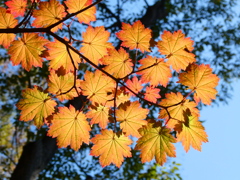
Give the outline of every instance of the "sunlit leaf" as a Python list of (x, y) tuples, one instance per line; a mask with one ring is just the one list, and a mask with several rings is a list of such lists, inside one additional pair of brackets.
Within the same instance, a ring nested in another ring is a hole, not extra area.
[(99, 161), (100, 159), (100, 164), (104, 167), (111, 164), (112, 163), (116, 165), (118, 167), (120, 167), (124, 159), (124, 157), (129, 157), (133, 156), (131, 154), (129, 145), (132, 144), (132, 140), (131, 140), (127, 137), (125, 135), (119, 134), (114, 133), (112, 130), (106, 130), (101, 130), (101, 134), (98, 134), (93, 138), (91, 140), (94, 144), (91, 150), (90, 155), (96, 156), (100, 156)]
[(10, 0), (6, 2), (6, 4), (9, 8), (9, 9), (14, 16), (14, 17), (23, 16), (24, 16), (25, 10), (26, 10), (27, 2), (26, 0)]
[(34, 120), (34, 124), (39, 128), (43, 125), (43, 119), (47, 117), (53, 113), (54, 111), (54, 107), (58, 104), (53, 100), (52, 100), (48, 94), (49, 93), (44, 93), (41, 88), (40, 88), (36, 86), (35, 85), (33, 89), (26, 88), (22, 93), (23, 99), (20, 100), (16, 105), (19, 110), (21, 110), (21, 114), (20, 119), (22, 121), (27, 121)]
[(61, 147), (66, 147), (70, 144), (70, 147), (76, 151), (80, 148), (83, 142), (87, 144), (89, 144), (90, 138), (89, 132), (91, 129), (85, 115), (81, 112), (77, 111), (71, 104), (69, 108), (65, 107), (59, 107), (59, 113), (55, 114), (54, 114), (53, 118), (52, 123), (48, 132), (48, 136), (57, 137), (58, 146)]
[(161, 165), (163, 165), (166, 161), (167, 156), (171, 157), (175, 157), (176, 156), (174, 144), (171, 144), (176, 142), (176, 140), (170, 133), (170, 129), (167, 128), (161, 125), (161, 122), (156, 122), (153, 120), (149, 120), (147, 125), (140, 129), (140, 133), (142, 136), (137, 142), (135, 149), (141, 151), (141, 155), (140, 155), (142, 163), (148, 162), (150, 161), (155, 157), (157, 163)]

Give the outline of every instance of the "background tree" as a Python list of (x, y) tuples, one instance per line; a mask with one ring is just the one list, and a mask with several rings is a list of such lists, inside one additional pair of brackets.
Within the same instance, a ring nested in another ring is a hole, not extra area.
[[(130, 0), (132, 1), (117, 0), (119, 1), (103, 1), (98, 4), (98, 25), (103, 25), (113, 34), (121, 29), (121, 22), (131, 23), (140, 19), (146, 27), (153, 29), (153, 37), (158, 38), (160, 32), (164, 30), (174, 31), (180, 29), (195, 41), (195, 53), (200, 62), (210, 63), (218, 75), (222, 80), (220, 91), (217, 101), (227, 101), (226, 97), (229, 97), (229, 85), (232, 77), (239, 77), (239, 64), (236, 60), (236, 52), (232, 52), (232, 46), (238, 46), (239, 42), (239, 24), (234, 17), (234, 8), (236, 5), (236, 1), (219, 1), (217, 0), (207, 1), (203, 3), (199, 1), (150, 1)], [(82, 148), (78, 153), (72, 155), (70, 149), (57, 149), (55, 145), (55, 141), (45, 136), (45, 128), (37, 131), (34, 126), (29, 126), (29, 123), (14, 121), (20, 117), (14, 105), (21, 98), (21, 90), (27, 87), (31, 87), (35, 84), (44, 84), (48, 75), (47, 67), (43, 64), (43, 68), (35, 68), (28, 72), (20, 68), (11, 67), (6, 51), (1, 51), (2, 74), (0, 75), (1, 89), (1, 97), (3, 116), (1, 120), (1, 135), (9, 138), (9, 141), (2, 141), (1, 148), (2, 157), (6, 163), (1, 166), (6, 172), (11, 174), (21, 153), (21, 146), (27, 142), (31, 142), (24, 146), (23, 151), (18, 165), (12, 177), (14, 179), (15, 173), (18, 177), (18, 172), (23, 172), (22, 167), (29, 173), (31, 177), (36, 177), (39, 172), (42, 171), (40, 177), (49, 177), (53, 176), (58, 177), (79, 177), (80, 170), (83, 176), (90, 176), (89, 171), (94, 170), (96, 160), (92, 159), (92, 163), (79, 163), (75, 161), (78, 156), (80, 160), (89, 151), (87, 147)], [(113, 174), (116, 170), (113, 166), (102, 171), (102, 177)], [(183, 89), (173, 83), (168, 86), (169, 91), (183, 92)], [(144, 167), (137, 160), (132, 162), (133, 167), (140, 167), (131, 173), (134, 174)], [(81, 35), (81, 28), (83, 29), (85, 25), (81, 27), (75, 27), (73, 36), (76, 38)], [(127, 168), (121, 172), (126, 173), (130, 163), (125, 162), (123, 166)], [(24, 154), (30, 155), (32, 153), (32, 162), (28, 161)], [(46, 167), (47, 163), (55, 153), (55, 155), (50, 164)], [(114, 38), (115, 45), (119, 46), (120, 42)], [(92, 166), (87, 171), (85, 166)], [(68, 162), (66, 166), (61, 165)], [(136, 11), (131, 10), (137, 7)], [(74, 104), (75, 100), (69, 103)], [(13, 127), (8, 125), (13, 123)], [(37, 149), (39, 153), (34, 152)], [(155, 168), (153, 165), (150, 169)], [(91, 160), (86, 159), (86, 162)], [(65, 32), (59, 32), (64, 34)], [(7, 176), (8, 174), (2, 174)]]

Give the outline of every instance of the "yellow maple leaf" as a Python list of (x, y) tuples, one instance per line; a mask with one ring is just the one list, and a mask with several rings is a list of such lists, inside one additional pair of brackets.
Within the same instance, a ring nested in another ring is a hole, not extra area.
[(170, 79), (172, 75), (169, 65), (166, 65), (168, 64), (163, 61), (165, 60), (161, 58), (151, 57), (153, 56), (148, 56), (145, 58), (140, 60), (139, 62), (142, 66), (139, 69), (138, 74), (142, 75), (141, 80), (146, 83), (148, 83), (148, 82), (153, 86), (157, 86), (160, 84), (166, 87), (169, 81), (169, 77)]
[(124, 157), (131, 157), (131, 154), (129, 145), (132, 144), (132, 140), (122, 134), (117, 134), (110, 130), (105, 129), (101, 131), (101, 134), (98, 134), (93, 138), (91, 140), (94, 144), (91, 150), (90, 155), (96, 156), (100, 156), (99, 161), (100, 159), (100, 164), (104, 167), (111, 164), (112, 163), (116, 165), (118, 167), (120, 167), (124, 159)]
[[(1, 6), (0, 9), (0, 29), (14, 28), (18, 23), (18, 20), (13, 17), (15, 16), (11, 15), (13, 14), (7, 13), (6, 9), (2, 8)], [(5, 33), (0, 33), (0, 45), (3, 45), (4, 48), (8, 48), (9, 47), (11, 42), (13, 41), (16, 36), (15, 34)]]
[(96, 105), (91, 105), (89, 108), (89, 110), (91, 111), (87, 112), (86, 116), (89, 118), (91, 118), (91, 124), (99, 124), (100, 127), (104, 129), (106, 128), (109, 121), (109, 112), (110, 108), (102, 105), (100, 104), (94, 104)]
[[(55, 42), (51, 42), (46, 45), (46, 46), (49, 50), (48, 51), (49, 56), (45, 57), (49, 60), (50, 60), (49, 67), (55, 70), (57, 70), (61, 67), (63, 67), (66, 71), (66, 72), (73, 71), (74, 71), (74, 67), (78, 67), (78, 63), (80, 63), (80, 59), (79, 55), (70, 49), (69, 50), (69, 51), (71, 55), (70, 57), (69, 53), (68, 53), (66, 45), (56, 40)], [(74, 65), (73, 67), (73, 65), (72, 61), (73, 59)], [(71, 58), (72, 56), (72, 59)]]
[(82, 33), (83, 41), (81, 49), (80, 47), (80, 52), (84, 54), (90, 61), (97, 65), (99, 64), (99, 59), (106, 55), (107, 55), (107, 49), (112, 49), (113, 47), (111, 43), (107, 42), (109, 40), (110, 34), (107, 30), (106, 32), (104, 26), (102, 26), (94, 28), (90, 26), (85, 30), (87, 31)]
[[(172, 106), (167, 109), (161, 109), (159, 114), (159, 118), (167, 119), (165, 120), (168, 122), (167, 125), (169, 128), (175, 128), (179, 121), (181, 122), (185, 122), (185, 116), (184, 112), (188, 109), (191, 111), (189, 112), (195, 112), (193, 113), (199, 114), (199, 110), (195, 107), (198, 105), (194, 102), (187, 99), (184, 101), (182, 101), (184, 98), (182, 94), (180, 92), (176, 93), (177, 94), (171, 92), (171, 93), (166, 94), (166, 99), (163, 99), (160, 103), (160, 105), (165, 106)], [(169, 119), (169, 118), (169, 113), (171, 117), (171, 119)], [(174, 104), (179, 104), (177, 105)], [(168, 114), (167, 112), (168, 110)]]
[(150, 52), (150, 40), (152, 36), (151, 33), (152, 31), (149, 29), (144, 27), (140, 20), (138, 21), (137, 21), (131, 26), (130, 24), (122, 23), (122, 30), (116, 34), (119, 39), (123, 41), (121, 45), (121, 46), (128, 47), (129, 47), (130, 50), (134, 49), (138, 49), (142, 52), (144, 53), (144, 51)]
[(53, 100), (52, 100), (48, 94), (43, 92), (41, 88), (36, 86), (35, 85), (33, 89), (26, 88), (22, 93), (22, 95), (24, 99), (21, 99), (16, 105), (19, 110), (23, 110), (21, 111), (20, 120), (23, 121), (29, 121), (33, 119), (34, 120), (34, 124), (39, 128), (43, 125), (43, 121), (45, 117), (46, 118), (54, 112), (54, 107), (58, 104)]
[(215, 89), (218, 84), (219, 79), (216, 75), (212, 73), (212, 68), (211, 70), (210, 65), (203, 65), (205, 64), (200, 65), (194, 64), (192, 64), (188, 67), (187, 72), (181, 73), (180, 73), (178, 82), (183, 84), (184, 85), (190, 87), (188, 88), (192, 90), (195, 92), (194, 95), (194, 99), (197, 104), (201, 101), (205, 104), (210, 105), (212, 101), (212, 99), (216, 99), (217, 90)]
[[(68, 12), (70, 13), (74, 13), (83, 9), (89, 6), (92, 2), (92, 0), (69, 0), (65, 1), (65, 5), (66, 4), (68, 8)], [(96, 19), (95, 12), (96, 14), (96, 7), (94, 6), (82, 12), (75, 16), (77, 17), (79, 22), (88, 24), (92, 21), (95, 21)]]
[(135, 149), (141, 151), (141, 155), (140, 155), (142, 163), (148, 162), (152, 160), (155, 157), (157, 163), (161, 165), (162, 165), (166, 162), (166, 158), (167, 156), (172, 157), (176, 157), (175, 148), (173, 144), (171, 144), (176, 142), (176, 140), (170, 133), (170, 129), (167, 128), (162, 126), (161, 122), (156, 122), (153, 120), (148, 120), (148, 124), (139, 130), (142, 136), (137, 142)]
[(125, 134), (127, 136), (131, 135), (138, 138), (142, 136), (138, 133), (138, 129), (147, 124), (147, 121), (143, 119), (145, 119), (149, 111), (148, 109), (141, 108), (139, 102), (135, 101), (136, 102), (128, 102), (123, 104), (118, 107), (120, 108), (116, 110), (116, 118), (119, 123), (120, 121), (120, 127)]
[(98, 70), (94, 72), (92, 72), (86, 71), (84, 78), (85, 79), (82, 83), (81, 81), (81, 87), (83, 95), (88, 96), (88, 99), (90, 99), (94, 105), (95, 102), (99, 104), (107, 104), (105, 103), (113, 98), (113, 93), (112, 93), (116, 85), (115, 86), (115, 81)]
[[(74, 85), (74, 74), (70, 72), (64, 75), (59, 75), (55, 73), (56, 72), (52, 70), (50, 73), (48, 86), (49, 85), (48, 91), (53, 94), (57, 95), (57, 97), (60, 101), (73, 99), (73, 98), (78, 96), (78, 94), (75, 89), (75, 88), (72, 88)], [(80, 80), (78, 78), (75, 83), (76, 89), (77, 87), (79, 90), (80, 93)], [(71, 88), (73, 89), (71, 90), (70, 90)], [(66, 93), (67, 92), (69, 93)]]
[(158, 41), (157, 45), (159, 49), (159, 52), (167, 56), (168, 61), (166, 62), (171, 65), (172, 65), (172, 68), (178, 72), (182, 69), (185, 70), (187, 66), (191, 63), (195, 62), (195, 55), (190, 52), (194, 49), (193, 46), (193, 41), (189, 38), (185, 38), (185, 35), (181, 32), (183, 31), (179, 30), (173, 33), (166, 31), (165, 30), (161, 36), (162, 40)]
[[(59, 1), (55, 0), (51, 0), (48, 2), (40, 2), (39, 6), (39, 10), (34, 10), (33, 13), (33, 17), (37, 18), (33, 21), (32, 26), (37, 27), (41, 27), (45, 28), (57, 22), (66, 16), (65, 10), (63, 5), (60, 4)], [(59, 29), (62, 29), (62, 23), (56, 26), (51, 29), (54, 33), (55, 32)]]
[(120, 48), (117, 52), (115, 49), (111, 49), (109, 50), (109, 54), (108, 56), (104, 56), (101, 60), (105, 66), (106, 64), (107, 66), (103, 69), (106, 71), (110, 74), (117, 78), (123, 78), (128, 75), (128, 74), (132, 72), (132, 68), (133, 64), (129, 58), (129, 54), (122, 48)]
[(187, 153), (190, 148), (191, 145), (194, 149), (201, 151), (201, 146), (202, 142), (208, 142), (208, 140), (206, 132), (205, 132), (201, 122), (198, 119), (198, 115), (197, 115), (194, 113), (192, 113), (192, 115), (187, 116), (186, 121), (183, 123), (179, 123), (177, 129), (178, 129), (177, 136), (177, 140), (178, 142), (182, 142), (182, 145)]
[(38, 67), (42, 67), (42, 64), (43, 60), (40, 56), (45, 49), (47, 49), (43, 46), (49, 41), (47, 40), (35, 33), (24, 33), (22, 38), (19, 38), (19, 39), (12, 42), (8, 52), (10, 54), (10, 58), (14, 66), (15, 65), (19, 65), (21, 62), (22, 67), (28, 71), (33, 67), (31, 66)]
[(87, 144), (89, 144), (90, 138), (89, 132), (91, 129), (85, 115), (81, 112), (77, 111), (74, 107), (70, 105), (70, 107), (59, 107), (59, 113), (53, 115), (52, 125), (50, 127), (48, 132), (48, 136), (57, 137), (58, 147), (66, 147), (70, 144), (70, 147), (76, 151), (80, 148), (83, 142)]

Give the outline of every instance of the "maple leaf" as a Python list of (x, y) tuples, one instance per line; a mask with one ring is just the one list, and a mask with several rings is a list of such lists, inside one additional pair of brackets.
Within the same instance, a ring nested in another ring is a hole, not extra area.
[[(196, 103), (191, 101), (188, 99), (182, 100), (184, 99), (183, 95), (179, 92), (176, 94), (171, 92), (171, 93), (166, 94), (166, 99), (163, 99), (160, 103), (161, 106), (166, 106), (164, 107), (171, 106), (167, 110), (165, 109), (161, 109), (160, 111), (159, 118), (163, 118), (167, 120), (167, 126), (170, 128), (175, 128), (175, 127), (178, 123), (179, 122), (185, 122), (185, 116), (184, 112), (188, 109), (191, 111), (189, 112), (195, 112), (193, 113), (199, 114), (199, 110), (196, 108), (197, 104)], [(169, 115), (169, 113), (171, 117), (169, 120)], [(167, 112), (168, 110), (168, 114)]]
[(201, 151), (201, 146), (202, 142), (208, 142), (208, 140), (206, 132), (205, 133), (204, 128), (201, 123), (198, 119), (198, 115), (197, 115), (194, 113), (192, 113), (192, 115), (187, 116), (186, 121), (177, 125), (181, 127), (176, 128), (179, 129), (177, 135), (177, 141), (180, 142), (178, 141), (182, 142), (182, 144), (186, 152), (190, 149), (190, 145), (195, 149)]
[[(39, 10), (34, 10), (33, 13), (33, 17), (37, 18), (33, 21), (32, 26), (37, 27), (41, 27), (45, 28), (57, 22), (66, 16), (65, 10), (63, 5), (62, 5), (56, 0), (51, 0), (48, 2), (40, 2), (39, 5)], [(62, 29), (62, 23), (52, 28), (52, 32), (56, 32), (58, 29)]]
[(52, 100), (48, 94), (49, 93), (44, 93), (40, 87), (34, 86), (34, 88), (32, 89), (26, 88), (22, 93), (22, 95), (24, 99), (21, 99), (16, 105), (19, 110), (23, 110), (21, 111), (20, 120), (23, 121), (29, 121), (33, 119), (34, 120), (34, 124), (39, 128), (43, 125), (43, 119), (46, 118), (54, 112), (54, 107), (58, 104), (53, 100)]
[[(49, 56), (45, 57), (49, 60), (50, 60), (49, 67), (55, 70), (60, 69), (58, 68), (62, 67), (67, 71), (65, 72), (74, 71), (74, 67), (78, 67), (78, 63), (81, 63), (79, 55), (70, 49), (69, 50), (71, 57), (69, 54), (66, 45), (56, 40), (55, 42), (51, 42), (46, 45), (46, 46), (49, 50), (48, 51)], [(74, 65), (73, 67), (73, 65), (72, 61), (73, 59)], [(72, 56), (72, 60), (71, 59)]]
[(102, 105), (100, 104), (95, 104), (97, 105), (92, 105), (90, 106), (90, 110), (91, 111), (87, 112), (86, 116), (89, 118), (91, 118), (91, 124), (99, 124), (100, 127), (104, 129), (105, 129), (109, 121), (109, 112), (110, 108)]
[(139, 49), (140, 51), (144, 53), (144, 51), (150, 52), (150, 40), (152, 37), (151, 32), (153, 32), (149, 29), (144, 27), (140, 20), (138, 21), (137, 21), (131, 26), (130, 24), (122, 23), (122, 30), (116, 34), (119, 39), (123, 41), (121, 45), (122, 46), (127, 47), (131, 50), (135, 49)]
[[(87, 7), (91, 4), (92, 4), (92, 0), (69, 0), (65, 1), (65, 3), (68, 8), (68, 12), (70, 13), (74, 13), (83, 9)], [(76, 15), (77, 18), (80, 23), (84, 23), (88, 24), (92, 21), (95, 21), (96, 19), (95, 12), (96, 14), (96, 7), (94, 6)]]
[(126, 136), (132, 135), (133, 136), (138, 138), (142, 136), (138, 133), (138, 129), (147, 124), (147, 121), (143, 120), (144, 119), (145, 119), (149, 111), (148, 109), (144, 109), (140, 107), (140, 103), (136, 101), (135, 102), (131, 102), (125, 103), (118, 107), (120, 108), (116, 110), (116, 118), (118, 122), (122, 122), (120, 124), (120, 128), (122, 129)]
[(161, 54), (166, 55), (168, 60), (167, 63), (168, 63), (173, 66), (171, 67), (178, 72), (182, 69), (185, 70), (187, 66), (191, 63), (195, 62), (195, 55), (190, 52), (195, 48), (193, 48), (193, 44), (194, 42), (189, 38), (185, 38), (185, 36), (182, 32), (180, 29), (172, 34), (172, 33), (168, 31), (164, 31), (161, 37), (163, 39), (159, 41), (158, 42), (157, 46), (158, 44), (159, 51)]
[(148, 87), (146, 87), (146, 92), (144, 96), (144, 100), (145, 99), (151, 102), (156, 103), (158, 98), (162, 97), (159, 95), (160, 89), (155, 88), (151, 87), (146, 86)]
[(105, 56), (100, 60), (104, 63), (102, 64), (108, 65), (103, 69), (106, 71), (114, 76), (114, 77), (119, 78), (123, 78), (128, 75), (128, 74), (132, 72), (132, 68), (133, 64), (129, 58), (129, 54), (122, 48), (121, 48), (117, 51), (114, 49), (110, 49), (109, 51), (109, 55), (107, 56)]
[(21, 62), (22, 67), (28, 71), (33, 67), (31, 66), (38, 67), (42, 67), (42, 65), (43, 59), (40, 57), (42, 53), (45, 49), (44, 45), (49, 41), (47, 40), (35, 33), (24, 33), (22, 38), (19, 38), (19, 39), (12, 42), (10, 47), (8, 51), (11, 60), (14, 66), (15, 65), (19, 65)]
[(111, 164), (112, 163), (116, 165), (119, 169), (124, 159), (124, 157), (131, 157), (131, 154), (129, 145), (132, 144), (132, 140), (131, 140), (127, 137), (126, 136), (121, 134), (117, 134), (110, 130), (105, 129), (101, 131), (101, 134), (98, 134), (93, 138), (91, 140), (94, 144), (91, 150), (90, 155), (96, 156), (100, 156), (99, 160), (102, 167), (104, 167)]
[(89, 144), (90, 138), (89, 132), (91, 129), (89, 125), (85, 115), (81, 112), (77, 110), (72, 106), (71, 107), (71, 104), (69, 108), (65, 107), (59, 107), (59, 113), (53, 115), (52, 125), (51, 125), (49, 130), (48, 132), (48, 136), (57, 137), (58, 145), (58, 147), (66, 147), (70, 144), (70, 147), (76, 151), (80, 148), (83, 142), (87, 144)]
[[(143, 86), (142, 87), (142, 82), (141, 80), (137, 80), (139, 79), (135, 76), (131, 79), (133, 80), (128, 79), (126, 83), (129, 88), (134, 92), (137, 94), (141, 91)], [(132, 92), (127, 89), (125, 90), (128, 92), (133, 96), (135, 96)]]
[(80, 47), (80, 52), (84, 54), (90, 61), (97, 65), (99, 64), (99, 58), (100, 60), (103, 56), (107, 55), (107, 48), (112, 49), (113, 47), (111, 43), (107, 42), (109, 40), (110, 34), (107, 30), (106, 32), (104, 26), (102, 26), (94, 28), (90, 26), (85, 30), (87, 31), (82, 33), (83, 41), (81, 49)]
[(141, 80), (146, 83), (150, 82), (149, 83), (153, 86), (156, 86), (160, 84), (166, 87), (169, 81), (169, 77), (170, 79), (172, 75), (169, 65), (166, 65), (168, 64), (164, 62), (164, 59), (160, 58), (153, 57), (151, 56), (147, 56), (147, 57), (139, 61), (142, 66), (140, 67), (138, 72), (136, 73), (142, 75)]
[(178, 83), (182, 83), (183, 85), (187, 86), (193, 91), (195, 91), (194, 98), (194, 99), (198, 104), (201, 100), (204, 104), (210, 105), (211, 104), (211, 100), (216, 98), (217, 91), (215, 88), (218, 84), (219, 79), (216, 75), (212, 73), (212, 68), (211, 70), (210, 65), (203, 65), (205, 64), (200, 65), (194, 64), (192, 64), (188, 67), (187, 72), (181, 73), (180, 74)]
[(93, 72), (86, 71), (85, 75), (84, 76), (85, 80), (82, 82), (81, 83), (81, 87), (83, 95), (88, 96), (88, 100), (89, 98), (92, 102), (93, 103), (95, 102), (99, 104), (105, 104), (107, 101), (112, 99), (113, 98), (113, 94), (112, 93), (116, 85), (115, 86), (115, 81), (98, 70), (93, 73)]
[(170, 129), (167, 128), (162, 126), (161, 122), (157, 122), (153, 120), (148, 120), (148, 124), (139, 130), (139, 131), (142, 136), (143, 137), (139, 138), (135, 147), (136, 150), (140, 150), (141, 151), (141, 155), (140, 155), (142, 163), (148, 162), (152, 160), (155, 157), (157, 163), (161, 165), (163, 165), (166, 161), (166, 156), (172, 157), (176, 157), (175, 148), (173, 144), (171, 144), (176, 142), (176, 140), (170, 133)]
[[(73, 89), (72, 87), (74, 86), (74, 74), (72, 73), (68, 73), (64, 75), (59, 75), (55, 73), (56, 72), (52, 70), (50, 73), (48, 86), (49, 85), (48, 91), (53, 94), (57, 95), (57, 97), (60, 101), (73, 99), (75, 97), (79, 96), (74, 87)], [(76, 81), (76, 88), (80, 87), (80, 81), (78, 78)], [(71, 89), (73, 90), (69, 91)], [(66, 93), (68, 91), (70, 92)], [(80, 93), (80, 88), (79, 90)]]
[(11, 11), (11, 15), (12, 13), (14, 17), (23, 16), (24, 16), (25, 10), (26, 10), (27, 2), (26, 0), (9, 0), (11, 1), (7, 1), (5, 4), (9, 7), (9, 10)]
[[(5, 9), (1, 7), (0, 8), (0, 29), (14, 28), (18, 23), (18, 19), (17, 21), (12, 14), (8, 13), (7, 13), (6, 9)], [(4, 45), (2, 46), (7, 49), (10, 45), (10, 44), (14, 39), (16, 36), (15, 34), (5, 33), (0, 33), (0, 45)]]

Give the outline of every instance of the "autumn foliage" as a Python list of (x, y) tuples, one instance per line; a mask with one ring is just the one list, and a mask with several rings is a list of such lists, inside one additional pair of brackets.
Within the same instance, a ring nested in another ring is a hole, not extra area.
[[(210, 105), (217, 93), (216, 89), (219, 79), (212, 71), (209, 65), (197, 64), (195, 56), (192, 52), (194, 42), (180, 30), (174, 32), (164, 31), (157, 40), (152, 39), (152, 31), (144, 26), (139, 20), (132, 24), (122, 23), (122, 30), (116, 33), (116, 37), (121, 41), (121, 47), (116, 49), (111, 42), (110, 33), (103, 26), (93, 27), (89, 24), (96, 19), (96, 6), (100, 1), (92, 2), (92, 0), (66, 0), (63, 5), (59, 0), (40, 1), (10, 0), (6, 4), (6, 8), (0, 7), (0, 44), (7, 49), (13, 65), (19, 65), (28, 72), (37, 67), (42, 67), (44, 62), (48, 67), (49, 73), (47, 84), (41, 87), (37, 85), (23, 90), (21, 99), (16, 106), (21, 112), (19, 121), (29, 121), (34, 120), (34, 124), (39, 128), (45, 124), (49, 127), (48, 136), (57, 137), (58, 147), (65, 147), (69, 146), (76, 151), (80, 149), (83, 143), (93, 144), (90, 154), (94, 156), (99, 156), (100, 164), (104, 167), (113, 163), (119, 168), (126, 157), (131, 157), (131, 149), (139, 150), (142, 162), (148, 162), (155, 158), (156, 162), (162, 165), (166, 162), (167, 156), (172, 157), (176, 156), (174, 143), (180, 141), (187, 152), (192, 147), (200, 151), (202, 142), (208, 142), (207, 135), (199, 119), (198, 103)], [(174, 72), (179, 77), (174, 83), (184, 86), (186, 94), (175, 92), (161, 93), (163, 89), (167, 88)], [(76, 23), (84, 23), (86, 28), (79, 39), (74, 39), (71, 35), (71, 28)], [(67, 106), (65, 102), (75, 97), (81, 97), (81, 108), (77, 109), (73, 105)], [(156, 106), (155, 119), (150, 114), (150, 109), (145, 107)], [(97, 126), (100, 132), (92, 137), (89, 132)], [(65, 29), (69, 32), (63, 38), (60, 32)], [(79, 76), (79, 72), (83, 72), (84, 76)], [(87, 68), (80, 68), (84, 64)], [(136, 141), (135, 148), (132, 144)], [(153, 50), (157, 51), (153, 56)], [(30, 27), (26, 27), (28, 23)]]

